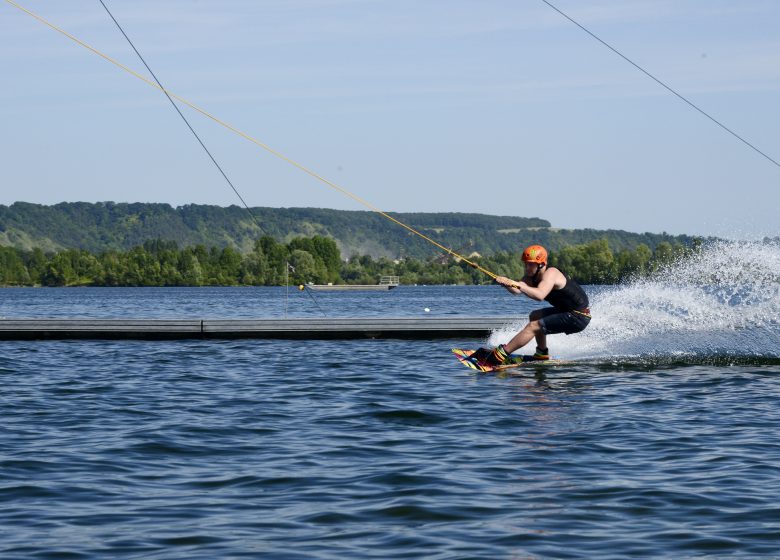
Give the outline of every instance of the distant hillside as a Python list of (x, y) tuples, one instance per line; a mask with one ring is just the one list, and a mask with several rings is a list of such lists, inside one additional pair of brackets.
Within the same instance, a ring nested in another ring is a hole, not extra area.
[[(7, 206), (0, 205), (0, 245), (28, 249), (39, 247), (47, 251), (76, 248), (97, 252), (111, 249), (124, 250), (154, 239), (175, 241), (182, 247), (200, 244), (221, 247), (230, 246), (244, 252), (250, 250), (255, 240), (265, 234), (285, 242), (297, 236), (325, 235), (336, 240), (342, 255), (365, 254), (374, 257), (431, 257), (440, 253), (435, 247), (376, 213), (365, 211), (348, 211), (312, 208), (253, 208), (252, 212), (262, 229), (251, 218), (245, 208), (234, 206), (187, 205), (174, 208), (167, 204), (139, 203), (62, 203), (50, 206), (19, 202)], [(394, 217), (415, 228), (444, 245), (465, 254), (475, 251), (487, 256), (498, 251), (513, 251), (532, 243), (539, 243), (553, 250), (566, 246), (606, 238), (612, 250), (633, 249), (642, 242), (653, 250), (662, 241), (687, 244), (692, 243), (693, 237), (594, 229), (568, 230), (554, 228), (545, 219), (460, 213), (392, 213)]]

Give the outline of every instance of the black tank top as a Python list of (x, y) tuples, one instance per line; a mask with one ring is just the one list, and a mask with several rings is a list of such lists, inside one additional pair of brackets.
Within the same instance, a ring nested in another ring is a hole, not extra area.
[(544, 299), (561, 311), (582, 310), (589, 307), (589, 300), (583, 289), (572, 279), (562, 271), (561, 272), (566, 279), (566, 285), (561, 289), (553, 289)]

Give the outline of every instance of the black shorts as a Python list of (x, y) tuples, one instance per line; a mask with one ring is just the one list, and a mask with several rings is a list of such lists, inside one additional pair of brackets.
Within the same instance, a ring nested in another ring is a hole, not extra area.
[(563, 333), (570, 334), (579, 332), (585, 329), (588, 325), (590, 321), (590, 317), (572, 311), (568, 312), (564, 312), (552, 307), (543, 309), (538, 312), (542, 317), (538, 319), (544, 334), (552, 334)]

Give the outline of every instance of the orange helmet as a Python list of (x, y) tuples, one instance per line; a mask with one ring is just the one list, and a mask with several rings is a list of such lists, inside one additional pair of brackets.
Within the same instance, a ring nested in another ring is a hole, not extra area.
[(537, 245), (531, 245), (525, 249), (522, 255), (522, 260), (525, 262), (532, 262), (540, 264), (546, 264), (548, 256), (547, 252), (543, 246)]

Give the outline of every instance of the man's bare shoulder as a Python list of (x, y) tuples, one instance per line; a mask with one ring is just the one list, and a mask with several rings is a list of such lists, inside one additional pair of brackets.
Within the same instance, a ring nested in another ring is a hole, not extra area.
[(545, 280), (552, 281), (555, 285), (556, 288), (561, 288), (565, 286), (566, 282), (566, 278), (564, 274), (558, 269), (554, 267), (548, 267), (543, 274), (543, 279)]

